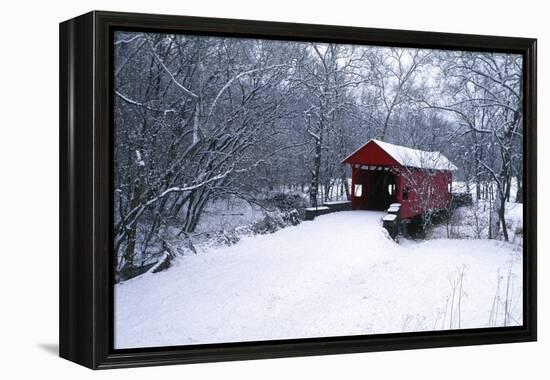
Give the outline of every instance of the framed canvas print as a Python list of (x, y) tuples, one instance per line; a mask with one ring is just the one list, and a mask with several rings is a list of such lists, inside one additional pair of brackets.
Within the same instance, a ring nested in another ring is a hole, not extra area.
[(60, 24), (60, 356), (92, 368), (103, 368), (531, 341), (536, 337), (536, 39), (450, 34), (94, 11)]

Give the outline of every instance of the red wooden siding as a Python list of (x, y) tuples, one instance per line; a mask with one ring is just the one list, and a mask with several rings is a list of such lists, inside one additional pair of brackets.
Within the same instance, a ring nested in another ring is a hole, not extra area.
[[(408, 219), (420, 215), (423, 211), (437, 209), (443, 209), (447, 207), (451, 200), (450, 186), (452, 182), (452, 173), (449, 171), (444, 171), (430, 172), (419, 169), (405, 168), (401, 168), (400, 183), (398, 194), (399, 203), (401, 203), (401, 218)], [(408, 189), (408, 199), (403, 199), (403, 191)]]
[(372, 140), (365, 145), (346, 158), (343, 162), (347, 164), (366, 164), (370, 165), (391, 166), (395, 166), (400, 164), (392, 157), (381, 148)]
[[(343, 163), (350, 164), (352, 171), (352, 189), (351, 200), (353, 209), (368, 209), (381, 210), (395, 202), (401, 203), (401, 218), (406, 219), (413, 218), (428, 210), (447, 208), (451, 200), (452, 171), (446, 170), (429, 170), (402, 166), (398, 161), (377, 145), (375, 141), (370, 141), (345, 159)], [(362, 196), (356, 196), (354, 186), (358, 184), (362, 185)], [(396, 190), (390, 192), (389, 187)]]

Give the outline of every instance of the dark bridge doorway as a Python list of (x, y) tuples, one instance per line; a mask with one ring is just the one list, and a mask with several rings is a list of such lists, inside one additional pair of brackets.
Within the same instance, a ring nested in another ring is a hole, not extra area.
[(381, 211), (387, 210), (390, 204), (397, 202), (397, 194), (398, 188), (396, 175), (391, 172), (388, 168), (378, 167), (373, 167), (372, 169), (368, 168), (354, 168), (354, 192), (352, 201), (354, 209), (374, 210)]

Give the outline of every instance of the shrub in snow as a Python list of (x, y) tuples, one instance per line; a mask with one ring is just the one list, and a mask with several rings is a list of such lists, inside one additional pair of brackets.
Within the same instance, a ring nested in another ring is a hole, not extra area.
[(263, 234), (272, 233), (278, 230), (283, 227), (282, 218), (280, 218), (274, 213), (267, 213), (265, 217), (259, 221), (254, 223), (251, 228), (252, 232), (256, 234)]
[(251, 231), (255, 234), (264, 234), (276, 232), (278, 230), (291, 225), (294, 226), (300, 223), (301, 219), (297, 210), (293, 209), (289, 211), (271, 212), (267, 212), (264, 218), (252, 224)]
[(303, 198), (302, 194), (292, 193), (277, 193), (269, 198), (265, 199), (263, 203), (268, 207), (276, 208), (282, 211), (287, 212), (291, 212), (293, 209), (297, 212), (300, 219), (303, 219), (305, 215), (305, 209), (307, 206), (307, 200)]
[(287, 212), (284, 212), (282, 216), (283, 220), (289, 224), (294, 226), (299, 224), (301, 220), (299, 212), (295, 209), (294, 209)]
[(240, 239), (240, 238), (235, 230), (222, 230), (216, 236), (216, 241), (221, 245), (226, 245), (230, 246), (236, 244)]
[(186, 252), (184, 251), (189, 251), (193, 254), (196, 254), (197, 252), (197, 251), (190, 237), (188, 236), (186, 236), (183, 241), (182, 246), (183, 249), (184, 247), (182, 254), (183, 256)]

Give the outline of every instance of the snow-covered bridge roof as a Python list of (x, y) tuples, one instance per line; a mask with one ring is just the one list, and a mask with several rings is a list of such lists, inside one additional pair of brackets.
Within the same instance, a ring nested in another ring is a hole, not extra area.
[(351, 158), (364, 149), (366, 149), (368, 145), (374, 143), (395, 160), (401, 166), (411, 167), (423, 169), (440, 170), (455, 170), (458, 168), (443, 155), (439, 152), (431, 152), (414, 149), (403, 146), (387, 143), (376, 139), (372, 139), (359, 148), (343, 160), (344, 163), (348, 162)]

